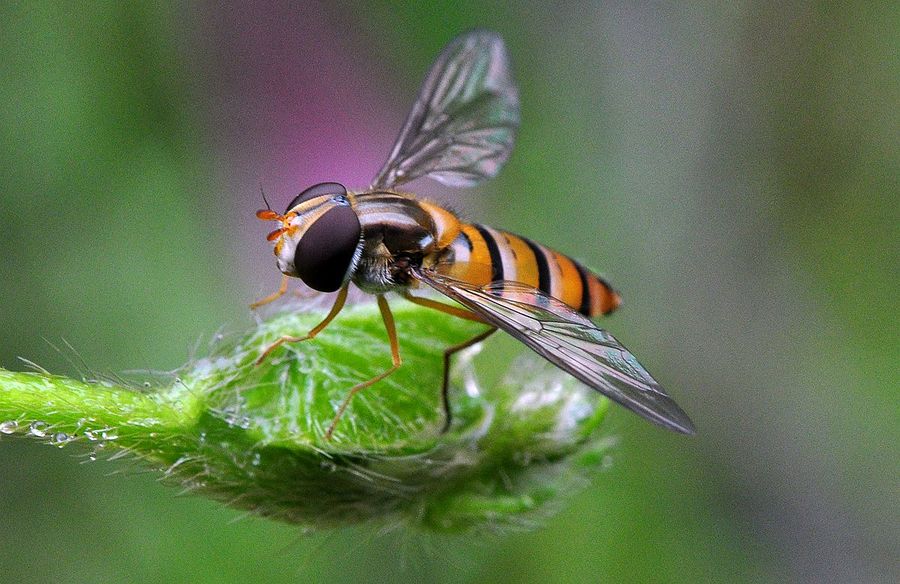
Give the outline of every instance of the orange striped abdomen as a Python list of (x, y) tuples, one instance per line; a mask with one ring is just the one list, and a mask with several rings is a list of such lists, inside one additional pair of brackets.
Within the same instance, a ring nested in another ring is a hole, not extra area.
[(578, 262), (565, 255), (520, 236), (481, 225), (462, 223), (459, 235), (454, 239), (447, 251), (448, 258), (455, 263), (468, 262), (477, 266), (489, 266), (491, 270), (470, 270), (466, 278), (473, 284), (482, 285), (499, 280), (515, 281), (537, 288), (583, 314), (590, 317), (611, 313), (621, 302), (620, 297), (606, 281), (586, 268)]

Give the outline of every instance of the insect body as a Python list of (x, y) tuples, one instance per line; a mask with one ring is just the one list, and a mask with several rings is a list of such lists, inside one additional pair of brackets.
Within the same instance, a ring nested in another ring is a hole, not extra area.
[[(523, 237), (481, 225), (462, 222), (452, 212), (395, 188), (422, 175), (453, 186), (470, 186), (497, 174), (511, 151), (519, 119), (517, 91), (510, 74), (504, 45), (497, 34), (476, 30), (451, 41), (433, 65), (388, 160), (368, 189), (352, 193), (339, 183), (320, 183), (300, 193), (281, 215), (269, 209), (257, 212), (258, 218), (279, 222), (281, 226), (269, 234), (283, 278), (280, 290), (255, 304), (262, 305), (285, 293), (289, 277), (298, 277), (315, 290), (339, 293), (326, 319), (303, 337), (282, 337), (262, 352), (258, 364), (283, 343), (310, 339), (324, 329), (343, 307), (350, 282), (376, 296), (389, 337), (393, 364), (387, 371), (350, 389), (325, 436), (329, 438), (353, 395), (394, 372), (402, 364), (394, 324), (385, 293), (398, 292), (413, 302), (488, 325), (485, 332), (445, 352), (443, 398), (446, 430), (451, 421), (448, 394), (448, 367), (452, 354), (483, 339), (499, 328), (504, 330), (565, 371), (647, 419), (677, 432), (694, 433), (692, 422), (639, 363), (615, 338), (595, 325), (589, 318), (611, 312), (620, 304), (620, 298), (607, 282), (572, 259)], [(418, 296), (411, 292), (425, 285), (459, 303), (453, 305)]]

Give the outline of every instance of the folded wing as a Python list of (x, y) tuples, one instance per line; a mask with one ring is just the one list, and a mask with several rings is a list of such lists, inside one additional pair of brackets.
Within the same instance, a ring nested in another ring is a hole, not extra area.
[(555, 299), (534, 288), (515, 282), (494, 282), (486, 286), (475, 286), (433, 270), (424, 269), (414, 273), (417, 278), (476, 313), (524, 343), (540, 355), (594, 389), (646, 419), (668, 429), (685, 434), (695, 434), (695, 429), (687, 414), (675, 403), (630, 352), (609, 333), (596, 327), (592, 321)]

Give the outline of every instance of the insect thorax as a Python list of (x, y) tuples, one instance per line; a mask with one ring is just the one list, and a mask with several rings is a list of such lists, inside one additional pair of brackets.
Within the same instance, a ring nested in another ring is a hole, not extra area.
[(367, 292), (383, 292), (411, 285), (408, 268), (420, 266), (425, 258), (436, 251), (436, 226), (431, 214), (416, 200), (410, 196), (389, 192), (375, 192), (356, 195), (354, 205), (362, 227), (363, 251), (352, 277), (355, 284)]

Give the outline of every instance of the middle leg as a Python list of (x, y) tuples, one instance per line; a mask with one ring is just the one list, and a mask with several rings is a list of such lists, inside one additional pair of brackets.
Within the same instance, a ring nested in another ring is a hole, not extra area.
[(350, 403), (357, 393), (392, 374), (401, 366), (402, 360), (399, 351), (399, 345), (395, 327), (394, 319), (384, 295), (378, 294), (377, 299), (378, 304), (389, 339), (392, 359), (392, 365), (389, 369), (374, 377), (351, 388), (349, 393), (340, 406), (337, 413), (331, 423), (325, 434), (325, 439), (330, 441), (336, 426)]

